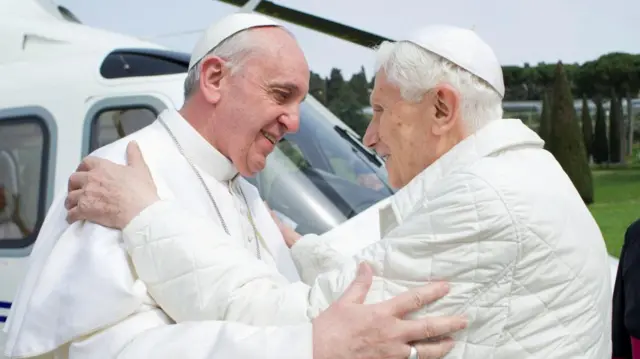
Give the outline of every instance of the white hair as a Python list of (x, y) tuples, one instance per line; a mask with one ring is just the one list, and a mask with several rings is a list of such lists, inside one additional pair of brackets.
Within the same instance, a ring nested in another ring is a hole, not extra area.
[[(264, 39), (260, 39), (252, 29), (248, 29), (239, 32), (231, 36), (223, 41), (206, 54), (203, 58), (213, 55), (224, 59), (226, 62), (225, 66), (229, 68), (232, 75), (238, 71), (251, 53), (259, 49), (263, 49), (266, 44)], [(202, 64), (202, 58), (188, 71), (187, 76), (184, 82), (184, 92), (185, 100), (187, 100), (199, 83), (200, 75)], [(278, 27), (286, 32), (293, 37), (292, 33), (284, 27)]]
[(441, 83), (447, 83), (454, 87), (461, 94), (461, 116), (469, 131), (474, 132), (481, 128), (491, 120), (503, 117), (502, 100), (499, 94), (483, 80), (449, 61), (410, 42), (404, 41), (393, 43), (385, 41), (377, 48), (375, 72), (383, 69), (389, 81), (398, 87), (402, 96), (406, 101), (417, 102), (421, 101), (425, 93)]

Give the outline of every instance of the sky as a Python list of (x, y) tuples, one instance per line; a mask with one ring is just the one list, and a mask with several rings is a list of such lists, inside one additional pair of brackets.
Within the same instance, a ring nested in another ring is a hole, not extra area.
[[(613, 51), (640, 53), (640, 0), (452, 0), (444, 1), (420, 0), (273, 0), (277, 3), (397, 40), (412, 29), (428, 24), (439, 23), (473, 28), (493, 49), (503, 65), (522, 65), (526, 62), (533, 64), (544, 62), (582, 63)], [(85, 24), (104, 29), (151, 40), (172, 49), (190, 52), (204, 29), (217, 20), (239, 9), (214, 0), (52, 0), (58, 4), (66, 6)], [(301, 27), (289, 24), (289, 28), (294, 33), (306, 55), (312, 71), (327, 77), (333, 67), (339, 68), (347, 79), (363, 65), (369, 79), (373, 74), (374, 52), (370, 49)]]

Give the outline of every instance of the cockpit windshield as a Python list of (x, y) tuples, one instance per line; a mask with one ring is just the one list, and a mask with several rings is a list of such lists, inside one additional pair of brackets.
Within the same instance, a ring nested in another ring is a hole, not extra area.
[(265, 169), (255, 177), (247, 179), (254, 184), (272, 209), (285, 220), (296, 227), (296, 231), (302, 234), (311, 233), (321, 234), (329, 230), (391, 195), (393, 191), (387, 182), (386, 172), (380, 159), (367, 149), (336, 119), (327, 118), (333, 116), (322, 111), (322, 106), (313, 99), (309, 99), (300, 105), (301, 122), (299, 131), (285, 136), (277, 145), (273, 153), (268, 157)]

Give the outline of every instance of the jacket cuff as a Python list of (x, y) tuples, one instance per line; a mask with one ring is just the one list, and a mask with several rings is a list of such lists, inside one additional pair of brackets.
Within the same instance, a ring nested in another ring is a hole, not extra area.
[(161, 214), (169, 209), (170, 203), (164, 200), (160, 200), (155, 202), (140, 212), (137, 216), (132, 219), (122, 231), (123, 235), (123, 240), (130, 255), (132, 249), (142, 246), (149, 242), (150, 238), (150, 227), (154, 218), (158, 218)]
[(310, 285), (315, 279), (320, 269), (318, 264), (317, 255), (319, 248), (322, 244), (321, 238), (314, 234), (308, 234), (301, 237), (291, 248), (291, 255), (303, 282)]

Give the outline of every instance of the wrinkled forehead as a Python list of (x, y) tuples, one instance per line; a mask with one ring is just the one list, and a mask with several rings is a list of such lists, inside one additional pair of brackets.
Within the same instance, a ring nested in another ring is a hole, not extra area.
[(380, 102), (384, 102), (390, 100), (397, 100), (400, 96), (400, 92), (399, 87), (390, 81), (384, 71), (385, 70), (380, 69), (375, 76), (374, 82), (374, 86), (370, 96), (370, 100), (372, 104)]
[[(262, 48), (255, 51), (247, 63), (247, 69), (255, 74), (258, 79), (269, 84), (274, 83), (285, 84), (289, 87), (295, 87), (299, 90), (304, 92), (308, 91), (308, 86), (310, 74), (309, 67), (305, 57), (301, 49), (296, 42), (286, 32), (282, 32), (281, 36), (275, 36), (269, 40), (274, 41), (267, 44), (263, 44)], [(278, 41), (278, 38), (285, 38), (289, 36), (289, 39), (282, 41)]]

